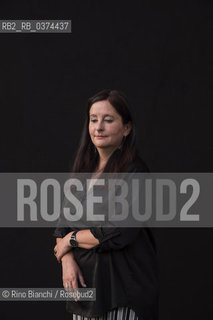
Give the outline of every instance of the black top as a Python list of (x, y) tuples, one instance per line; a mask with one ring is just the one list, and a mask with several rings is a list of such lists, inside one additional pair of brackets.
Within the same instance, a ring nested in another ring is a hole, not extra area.
[[(158, 319), (158, 276), (156, 254), (154, 240), (150, 228), (124, 228), (92, 227), (89, 228), (92, 233), (100, 242), (100, 244), (91, 249), (77, 248), (73, 248), (74, 257), (82, 272), (86, 284), (88, 288), (96, 288), (96, 301), (71, 301), (67, 302), (67, 311), (73, 313), (88, 317), (99, 316), (112, 309), (117, 307), (128, 306), (133, 309), (140, 320), (154, 320)], [(130, 172), (145, 172), (149, 171), (146, 165), (138, 156), (127, 171)], [(63, 237), (69, 232), (78, 228), (65, 228), (57, 227), (54, 233), (55, 237)]]

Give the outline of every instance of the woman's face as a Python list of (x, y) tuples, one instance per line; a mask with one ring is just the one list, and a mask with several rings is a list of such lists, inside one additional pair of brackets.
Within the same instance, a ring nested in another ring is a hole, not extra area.
[(117, 112), (114, 108), (109, 102), (108, 100), (104, 100), (96, 102), (91, 106), (89, 114), (89, 132), (91, 139), (93, 143), (97, 149), (105, 149), (105, 151), (109, 150), (109, 152), (113, 151), (121, 145), (124, 136), (128, 135), (131, 129), (131, 123), (123, 124), (121, 116)]

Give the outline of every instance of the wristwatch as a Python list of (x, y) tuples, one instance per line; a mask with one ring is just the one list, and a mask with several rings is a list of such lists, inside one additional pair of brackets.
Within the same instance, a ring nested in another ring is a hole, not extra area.
[(70, 238), (70, 243), (71, 247), (78, 247), (78, 242), (76, 240), (76, 235), (78, 231), (74, 231)]

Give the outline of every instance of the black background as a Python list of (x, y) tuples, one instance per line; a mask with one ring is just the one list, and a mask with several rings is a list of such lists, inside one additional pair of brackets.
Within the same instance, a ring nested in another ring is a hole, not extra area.
[[(212, 21), (213, 7), (210, 1), (113, 1), (76, 1), (0, 1), (0, 19), (72, 19), (72, 34), (0, 34), (0, 65), (1, 147), (0, 172), (68, 172), (79, 141), (87, 98), (103, 88), (119, 89), (125, 92), (132, 106), (136, 122), (138, 146), (144, 159), (152, 171), (161, 172), (212, 172), (213, 158), (211, 105), (212, 97)], [(161, 292), (160, 301), (160, 320), (193, 319), (212, 319), (212, 292), (213, 280), (212, 275), (213, 265), (211, 257), (213, 235), (210, 229), (162, 229), (154, 230), (157, 242), (159, 259)], [(0, 229), (1, 250), (0, 255), (0, 287), (61, 287), (61, 267), (57, 263), (53, 254), (54, 239), (52, 235), (53, 229), (11, 229)], [(0, 302), (0, 319), (35, 319), (46, 316), (56, 319), (70, 319), (70, 315), (65, 313), (65, 302)]]

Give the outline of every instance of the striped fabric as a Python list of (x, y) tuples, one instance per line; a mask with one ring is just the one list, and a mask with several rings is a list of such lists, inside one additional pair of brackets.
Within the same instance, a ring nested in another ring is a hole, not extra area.
[(133, 310), (131, 308), (127, 307), (120, 307), (115, 309), (114, 309), (106, 313), (102, 316), (92, 317), (85, 317), (80, 315), (74, 314), (73, 315), (73, 320), (139, 320), (137, 316)]

